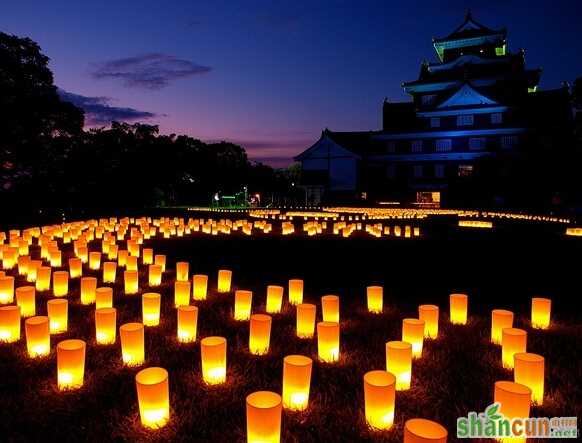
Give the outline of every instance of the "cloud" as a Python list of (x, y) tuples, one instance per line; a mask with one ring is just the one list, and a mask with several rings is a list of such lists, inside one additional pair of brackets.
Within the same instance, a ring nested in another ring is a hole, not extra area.
[(160, 53), (151, 53), (130, 57), (117, 59), (99, 63), (94, 66), (94, 70), (91, 74), (94, 79), (112, 79), (119, 80), (128, 87), (155, 90), (165, 88), (172, 82), (176, 80), (190, 77), (210, 72), (212, 68), (200, 65), (188, 60), (178, 58), (174, 56)]
[(117, 121), (130, 122), (149, 119), (160, 116), (160, 115), (127, 107), (117, 107), (110, 104), (114, 100), (108, 97), (89, 97), (69, 92), (59, 89), (58, 92), (62, 100), (67, 101), (84, 110), (85, 112), (85, 124), (88, 126), (95, 126), (108, 125), (113, 121)]

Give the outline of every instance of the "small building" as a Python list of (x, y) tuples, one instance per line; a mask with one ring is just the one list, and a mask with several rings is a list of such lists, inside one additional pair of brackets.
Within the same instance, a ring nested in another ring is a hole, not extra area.
[(524, 50), (509, 51), (506, 29), (491, 29), (477, 22), (469, 11), (462, 24), (446, 37), (432, 39), (437, 61), (421, 63), (418, 79), (402, 83), (402, 89), (412, 97), (408, 102), (384, 102), (382, 130), (366, 132), (338, 132), (325, 129), (318, 141), (294, 159), (301, 163), (303, 185), (309, 203), (369, 201), (395, 201), (439, 206), (443, 201), (454, 203), (458, 196), (472, 192), (471, 183), (489, 158), (502, 158), (518, 162), (522, 153), (544, 132), (562, 130), (571, 118), (568, 88), (543, 91), (537, 90), (542, 69), (526, 69)]

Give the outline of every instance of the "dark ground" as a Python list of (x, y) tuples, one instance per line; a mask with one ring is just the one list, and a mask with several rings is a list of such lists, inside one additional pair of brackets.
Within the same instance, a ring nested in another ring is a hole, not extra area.
[[(580, 258), (582, 239), (561, 237), (553, 228), (517, 226), (489, 231), (459, 230), (444, 226), (424, 226), (422, 239), (373, 239), (360, 232), (350, 239), (291, 236), (209, 236), (197, 234), (187, 238), (146, 242), (157, 253), (167, 253), (169, 273), (164, 274), (162, 317), (160, 327), (146, 329), (146, 366), (162, 366), (170, 371), (171, 422), (160, 431), (144, 431), (139, 422), (134, 377), (137, 370), (122, 367), (119, 345), (95, 346), (93, 308), (79, 305), (78, 282), (70, 284), (69, 332), (51, 338), (52, 354), (40, 361), (27, 359), (24, 338), (18, 344), (0, 345), (0, 441), (191, 441), (232, 442), (245, 440), (245, 396), (255, 390), (281, 391), (283, 357), (294, 352), (317, 358), (317, 342), (295, 339), (295, 312), (288, 306), (281, 315), (274, 316), (270, 353), (262, 358), (248, 354), (248, 324), (232, 321), (232, 295), (209, 292), (209, 300), (199, 303), (198, 337), (222, 335), (228, 338), (227, 384), (219, 387), (206, 387), (201, 380), (199, 342), (189, 345), (176, 343), (173, 301), (174, 262), (188, 259), (191, 273), (209, 273), (209, 286), (215, 287), (217, 269), (232, 268), (235, 287), (254, 290), (253, 312), (263, 312), (267, 284), (286, 285), (288, 278), (304, 278), (306, 299), (317, 304), (320, 319), (319, 297), (330, 292), (341, 296), (341, 356), (336, 366), (314, 362), (309, 410), (302, 414), (284, 412), (282, 442), (310, 442), (401, 441), (404, 420), (422, 416), (440, 422), (454, 435), (456, 419), (471, 410), (481, 411), (492, 402), (494, 381), (512, 379), (512, 373), (501, 367), (501, 350), (489, 343), (490, 310), (496, 307), (514, 310), (517, 325), (528, 330), (528, 350), (546, 357), (546, 398), (543, 407), (534, 407), (531, 415), (582, 416), (582, 313), (580, 309)], [(400, 339), (402, 317), (417, 316), (418, 304), (435, 303), (441, 307), (440, 338), (426, 343), (423, 358), (413, 364), (412, 389), (397, 393), (395, 426), (384, 434), (367, 431), (363, 410), (363, 373), (385, 367), (384, 342)], [(56, 342), (66, 338), (82, 338), (88, 342), (84, 385), (80, 391), (61, 393), (56, 388)], [(552, 328), (546, 332), (529, 328), (530, 297), (543, 295), (553, 299)], [(118, 324), (141, 320), (141, 296), (123, 296), (122, 274), (119, 270), (114, 303), (118, 310)], [(470, 321), (466, 327), (448, 324), (448, 293), (468, 292)], [(365, 286), (378, 283), (385, 287), (385, 313), (376, 317), (365, 312)], [(37, 315), (45, 315), (48, 294), (37, 294)], [(144, 273), (139, 280), (143, 292), (149, 291)]]

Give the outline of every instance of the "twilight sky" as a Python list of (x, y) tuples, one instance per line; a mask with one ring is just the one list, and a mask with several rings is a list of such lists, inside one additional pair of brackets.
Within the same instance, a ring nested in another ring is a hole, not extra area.
[(309, 0), (266, 1), (125, 0), (88, 2), (81, 0), (5, 0), (0, 16), (0, 31), (33, 38), (50, 58), (56, 83), (64, 95), (87, 110), (89, 123), (103, 126), (112, 119), (159, 124), (163, 133), (185, 133), (204, 140), (229, 140), (245, 146), (250, 158), (276, 166), (289, 165), (292, 157), (311, 145), (325, 127), (335, 130), (371, 130), (380, 128), (382, 99), (404, 100), (399, 83), (417, 78), (421, 60), (435, 58), (430, 38), (446, 35), (462, 22), (465, 10), (470, 7), (476, 19), (491, 28), (508, 27), (509, 49), (527, 48), (526, 60), (530, 67), (543, 67), (542, 88), (553, 88), (582, 74), (582, 0), (501, 0), (475, 1)]

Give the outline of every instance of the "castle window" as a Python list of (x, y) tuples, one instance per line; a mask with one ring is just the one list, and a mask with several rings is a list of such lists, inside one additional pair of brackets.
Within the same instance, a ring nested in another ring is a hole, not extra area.
[(480, 138), (470, 138), (469, 141), (469, 149), (472, 150), (481, 150), (485, 149), (486, 145), (486, 138), (482, 137), (478, 137)]
[(491, 116), (491, 124), (501, 124), (503, 119), (503, 114), (501, 113), (492, 113)]
[(436, 178), (444, 178), (445, 174), (445, 166), (442, 164), (435, 164), (434, 167), (434, 173)]
[(411, 142), (411, 152), (415, 153), (419, 153), (422, 152), (423, 148), (423, 144), (422, 140), (416, 140)]
[(396, 176), (396, 166), (394, 165), (388, 165), (387, 168), (387, 177), (390, 179), (394, 179)]
[(421, 98), (421, 102), (423, 106), (427, 106), (431, 105), (435, 102), (436, 96), (435, 94), (431, 94), (427, 95), (423, 95)]
[(430, 119), (430, 127), (433, 128), (439, 128), (440, 126), (440, 118), (438, 117), (434, 117)]
[(457, 126), (472, 126), (474, 123), (474, 116), (471, 114), (462, 114), (457, 116)]
[(437, 152), (444, 152), (451, 151), (452, 149), (452, 143), (451, 139), (437, 139), (435, 143), (435, 148)]
[(506, 149), (511, 148), (517, 145), (518, 141), (518, 137), (514, 135), (509, 135), (511, 136), (502, 136), (501, 139), (501, 146)]
[(414, 165), (413, 172), (415, 178), (421, 178), (423, 175), (423, 165)]
[(395, 153), (396, 151), (396, 142), (394, 141), (389, 141), (387, 147), (388, 153)]
[(458, 168), (458, 176), (461, 177), (470, 177), (473, 173), (473, 165), (459, 165)]

